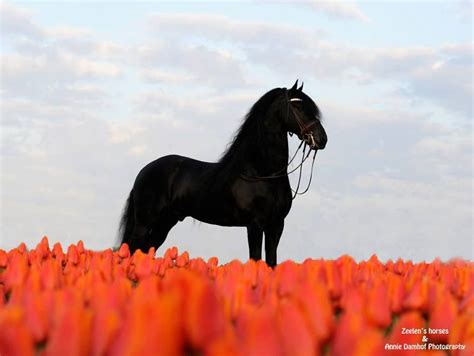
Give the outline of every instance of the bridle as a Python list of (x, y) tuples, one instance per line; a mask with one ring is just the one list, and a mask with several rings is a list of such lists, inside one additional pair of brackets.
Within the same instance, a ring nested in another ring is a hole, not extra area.
[[(279, 178), (288, 176), (299, 169), (299, 176), (296, 190), (291, 189), (293, 193), (292, 200), (294, 200), (297, 195), (303, 195), (308, 191), (312, 181), (313, 169), (317, 150), (315, 150), (312, 160), (310, 178), (307, 186), (303, 192), (299, 192), (303, 165), (311, 153), (311, 148), (318, 147), (311, 131), (312, 127), (317, 124), (317, 119), (305, 124), (290, 102), (301, 101), (303, 100), (300, 98), (288, 98), (288, 90), (285, 91), (285, 96), (287, 104), (287, 120), (288, 122), (290, 109), (300, 130), (299, 136), (301, 141), (295, 153), (285, 167), (267, 176), (259, 176), (249, 177), (242, 174), (240, 176), (245, 180), (254, 182), (263, 180)], [(286, 170), (293, 161), (302, 146), (303, 148), (301, 162), (295, 168), (288, 172), (281, 174), (284, 170)], [(306, 154), (306, 146), (311, 147)], [(290, 136), (292, 136), (293, 132), (289, 132)]]
[[(317, 124), (317, 120), (313, 120), (306, 124), (303, 121), (300, 116), (295, 110), (291, 103), (292, 102), (298, 102), (303, 100), (300, 98), (293, 98), (289, 99), (288, 96), (288, 90), (284, 93), (287, 101), (287, 121), (289, 117), (289, 111), (291, 111), (300, 130), (300, 134), (299, 137), (304, 141), (312, 148), (317, 147), (317, 145), (313, 135), (311, 131), (312, 127)], [(293, 133), (290, 132), (291, 137)]]

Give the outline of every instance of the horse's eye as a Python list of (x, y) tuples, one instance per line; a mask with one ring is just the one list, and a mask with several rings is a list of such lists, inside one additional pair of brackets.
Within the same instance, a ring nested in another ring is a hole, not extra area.
[(294, 101), (296, 102), (292, 102), (293, 106), (300, 109), (302, 108), (302, 102), (300, 101)]

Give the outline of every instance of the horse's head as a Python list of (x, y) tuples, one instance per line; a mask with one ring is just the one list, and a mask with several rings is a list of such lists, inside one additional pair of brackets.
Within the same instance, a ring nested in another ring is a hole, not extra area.
[(316, 150), (325, 148), (327, 141), (327, 135), (321, 123), (321, 114), (318, 107), (310, 97), (303, 92), (303, 84), (298, 88), (298, 81), (297, 80), (291, 89), (284, 89), (284, 103), (281, 110), (283, 111), (282, 115), (284, 118), (286, 127), (288, 132), (296, 134), (300, 139), (305, 141), (312, 149)]

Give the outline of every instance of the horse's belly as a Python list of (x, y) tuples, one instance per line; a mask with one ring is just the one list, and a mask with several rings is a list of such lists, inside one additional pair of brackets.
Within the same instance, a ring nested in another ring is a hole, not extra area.
[(251, 221), (251, 217), (244, 212), (238, 209), (235, 205), (230, 202), (222, 201), (222, 199), (213, 199), (209, 197), (208, 198), (195, 205), (188, 214), (195, 219), (205, 223), (223, 226), (247, 226)]

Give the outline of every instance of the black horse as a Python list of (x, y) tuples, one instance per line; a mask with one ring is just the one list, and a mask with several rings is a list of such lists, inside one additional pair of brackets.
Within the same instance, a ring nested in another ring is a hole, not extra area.
[(265, 255), (268, 266), (275, 266), (277, 262), (277, 248), (284, 226), (284, 220), (292, 206), (292, 193), (287, 173), (289, 151), (287, 133), (294, 133), (313, 150), (324, 149), (328, 138), (321, 123), (320, 111), (313, 100), (302, 91), (303, 87), (297, 88), (297, 81), (291, 89), (276, 88), (263, 95), (252, 107), (230, 145), (218, 162), (210, 163), (176, 155), (164, 156), (148, 164), (139, 172), (126, 204), (120, 226), (122, 242), (128, 244), (133, 253), (137, 248), (146, 251), (151, 247), (158, 248), (163, 244), (171, 228), (178, 222), (189, 216), (202, 222), (224, 226), (247, 226), (250, 259), (261, 260), (263, 236), (265, 232)]

